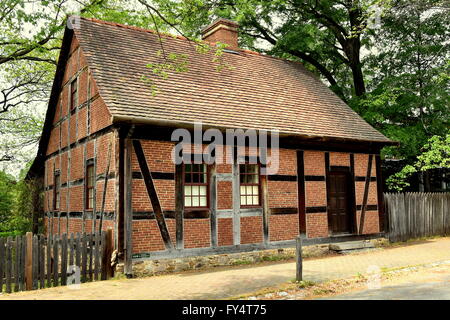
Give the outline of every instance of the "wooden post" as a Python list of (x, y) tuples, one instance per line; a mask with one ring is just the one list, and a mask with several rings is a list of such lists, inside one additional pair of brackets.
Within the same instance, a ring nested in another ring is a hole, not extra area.
[(13, 266), (12, 259), (12, 238), (10, 235), (8, 238), (7, 236), (6, 249), (6, 266), (5, 270), (6, 286), (6, 293), (10, 293), (12, 292), (11, 287), (12, 289), (12, 277), (13, 269), (12, 271)]
[(270, 240), (269, 231), (269, 217), (270, 213), (269, 202), (268, 181), (268, 176), (266, 175), (260, 175), (261, 183), (261, 189), (263, 209), (263, 240), (265, 245), (268, 245)]
[(183, 173), (182, 164), (176, 165), (175, 170), (175, 211), (176, 233), (176, 249), (184, 249), (183, 236), (183, 225), (184, 209), (183, 186)]
[(130, 139), (126, 139), (125, 142), (124, 170), (124, 192), (125, 190), (124, 221), (124, 272), (127, 277), (132, 277), (132, 221), (133, 217), (132, 206), (132, 171), (131, 156), (133, 149), (132, 142)]
[(306, 233), (306, 217), (305, 194), (305, 184), (304, 161), (304, 155), (303, 151), (298, 150), (296, 154), (297, 158), (297, 182), (298, 202), (299, 224), (299, 234)]
[[(161, 236), (167, 250), (171, 250), (174, 248), (171, 239), (165, 220), (163, 212), (156, 188), (152, 177), (150, 169), (148, 166), (143, 149), (139, 140), (132, 140), (132, 142), (137, 159), (144, 181), (149, 198), (154, 212), (155, 218), (159, 228)], [(130, 227), (130, 236), (132, 231)]]
[(108, 177), (110, 169), (111, 158), (111, 154), (112, 142), (110, 141), (108, 149), (108, 160), (105, 175), (103, 188), (103, 192), (101, 206), (100, 217), (99, 226), (98, 230), (101, 231), (102, 230), (103, 222), (104, 211), (105, 207), (106, 197), (108, 182)]
[(217, 231), (217, 193), (216, 170), (216, 165), (210, 165), (209, 175), (210, 187), (209, 194), (210, 200), (209, 198), (210, 204), (210, 226), (211, 242), (211, 246), (214, 248), (218, 246)]
[(302, 275), (303, 269), (302, 250), (302, 240), (300, 235), (299, 235), (296, 240), (296, 281), (302, 281), (303, 279)]
[(102, 274), (102, 280), (106, 280), (114, 276), (114, 271), (112, 267), (111, 266), (111, 258), (113, 250), (113, 236), (112, 238), (113, 233), (112, 228), (108, 228), (108, 230), (103, 234), (105, 234), (104, 238), (104, 242), (102, 245), (103, 247), (101, 260)]
[(114, 246), (113, 239), (113, 232), (112, 228), (108, 228), (106, 232), (106, 253), (107, 279), (112, 278), (114, 275), (114, 269), (111, 264), (111, 259), (113, 251)]
[(33, 254), (32, 256), (33, 248), (33, 236), (32, 232), (27, 232), (26, 235), (26, 248), (25, 265), (26, 273), (25, 278), (26, 286), (26, 290), (32, 290), (33, 286), (33, 267), (32, 269), (33, 263)]

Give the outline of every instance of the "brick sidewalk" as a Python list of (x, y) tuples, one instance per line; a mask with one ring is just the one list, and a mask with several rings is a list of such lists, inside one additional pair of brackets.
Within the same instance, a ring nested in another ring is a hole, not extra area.
[[(202, 272), (191, 272), (138, 279), (104, 281), (84, 284), (77, 290), (64, 287), (0, 295), (0, 299), (143, 299), (217, 299), (230, 297), (246, 293), (292, 280), (295, 276), (295, 263), (285, 263), (265, 265), (214, 269)], [(335, 256), (319, 259), (304, 261), (304, 280), (322, 281), (355, 276), (359, 273), (364, 274), (370, 266), (377, 266), (381, 268), (392, 268), (432, 263), (450, 259), (450, 238), (441, 238), (426, 241), (412, 245), (394, 248), (382, 249), (364, 253)]]

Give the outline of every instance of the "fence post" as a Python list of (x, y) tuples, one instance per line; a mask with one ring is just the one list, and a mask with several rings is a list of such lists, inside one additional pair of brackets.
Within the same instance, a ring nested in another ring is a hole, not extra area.
[(107, 231), (108, 251), (108, 262), (109, 274), (111, 278), (114, 277), (115, 270), (115, 266), (112, 265), (112, 261), (111, 261), (114, 249), (113, 229), (112, 228), (108, 228)]
[(300, 235), (299, 235), (296, 240), (296, 281), (302, 281), (303, 262), (302, 259), (302, 240)]
[(25, 272), (26, 290), (32, 290), (33, 288), (33, 267), (32, 269), (33, 263), (33, 236), (32, 232), (27, 232), (26, 235), (26, 246), (25, 267)]
[(105, 275), (106, 280), (114, 276), (114, 271), (111, 265), (111, 258), (113, 250), (113, 245), (112, 228), (108, 228), (105, 233), (105, 240), (103, 253), (102, 260), (102, 271)]

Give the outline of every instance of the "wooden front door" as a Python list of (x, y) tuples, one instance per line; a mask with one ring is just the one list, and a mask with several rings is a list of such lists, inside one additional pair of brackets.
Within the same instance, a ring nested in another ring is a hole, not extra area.
[(350, 201), (351, 197), (350, 190), (350, 180), (349, 173), (345, 172), (329, 172), (328, 197), (328, 217), (329, 229), (333, 234), (344, 233), (348, 233), (352, 232), (352, 212), (350, 206)]

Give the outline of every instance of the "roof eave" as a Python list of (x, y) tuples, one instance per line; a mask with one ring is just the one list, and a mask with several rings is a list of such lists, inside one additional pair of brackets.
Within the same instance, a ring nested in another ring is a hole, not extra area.
[[(121, 115), (112, 115), (112, 123), (144, 124), (177, 128), (193, 129), (195, 125), (191, 122), (185, 121), (176, 121), (164, 119), (151, 119), (144, 117)], [(358, 139), (335, 137), (300, 134), (295, 134), (291, 132), (279, 132), (280, 137), (295, 136), (307, 140), (321, 142), (319, 141), (325, 142), (329, 141), (347, 143), (363, 143), (376, 144), (382, 146), (399, 146), (399, 142), (390, 140), (376, 140)], [(210, 125), (201, 124), (204, 129), (214, 128), (223, 130), (230, 129), (256, 129), (254, 128), (250, 128)]]

